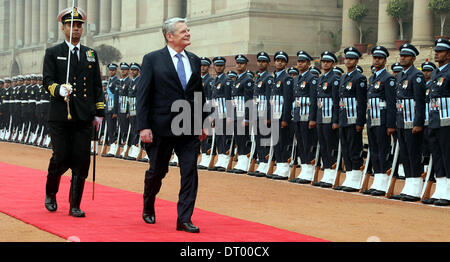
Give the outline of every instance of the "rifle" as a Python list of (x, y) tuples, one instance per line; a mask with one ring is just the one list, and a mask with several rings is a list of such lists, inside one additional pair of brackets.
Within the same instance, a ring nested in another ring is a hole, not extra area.
[(273, 172), (274, 165), (273, 156), (274, 152), (273, 137), (271, 137), (271, 142), (269, 151), (269, 155), (266, 156), (267, 164), (268, 164), (267, 166), (266, 176), (270, 177), (270, 176)]
[(394, 158), (393, 160), (392, 167), (389, 172), (389, 169), (388, 171), (389, 177), (389, 181), (386, 190), (386, 198), (390, 198), (390, 197), (393, 193), (398, 173), (399, 159), (399, 144), (398, 140), (397, 140), (395, 148)]
[(20, 132), (19, 133), (18, 138), (17, 136), (18, 141), (16, 142), (21, 142), (23, 140), (25, 129), (24, 131), (25, 127), (25, 123), (23, 123), (22, 126), (22, 128)]
[(421, 200), (429, 199), (430, 197), (430, 193), (433, 182), (433, 181), (430, 180), (430, 177), (435, 174), (433, 173), (435, 172), (433, 162), (432, 155), (430, 155), (430, 157), (426, 174), (425, 182), (421, 193)]
[(10, 117), (9, 127), (5, 137), (5, 141), (9, 141), (11, 137), (12, 131), (12, 114)]
[(368, 172), (370, 161), (370, 150), (368, 150), (368, 151), (365, 163), (364, 165), (363, 176), (364, 177), (362, 181), (361, 180), (360, 188), (359, 192), (363, 192), (363, 191), (368, 189), (368, 185), (370, 176), (370, 172), (369, 174)]
[(118, 127), (118, 131), (116, 143), (112, 145), (116, 145), (115, 146), (113, 149), (113, 154), (115, 158), (119, 153), (120, 151), (120, 135), (121, 131), (120, 128), (120, 124)]
[(227, 153), (229, 157), (229, 159), (226, 169), (226, 171), (231, 171), (232, 163), (234, 159), (233, 155), (234, 151), (233, 153), (235, 147), (234, 142), (234, 135), (233, 133), (231, 140), (229, 151)]
[(214, 162), (216, 155), (214, 153), (215, 149), (214, 151), (216, 137), (215, 128), (212, 128), (212, 133), (213, 131), (212, 137), (212, 141), (211, 146), (207, 153), (208, 154), (210, 155), (210, 162), (208, 164), (207, 168), (212, 168), (214, 166)]
[(316, 150), (315, 159), (314, 159), (312, 164), (315, 166), (315, 170), (314, 174), (313, 179), (311, 182), (311, 184), (317, 183), (318, 181), (318, 174), (320, 170), (321, 166), (320, 147), (320, 145), (318, 141), (316, 148)]
[(289, 173), (288, 177), (290, 181), (291, 180), (295, 178), (295, 174), (297, 165), (297, 159), (296, 154), (297, 142), (295, 134), (294, 134), (292, 146), (291, 155), (289, 162)]
[(130, 135), (131, 127), (131, 122), (129, 125), (127, 137), (123, 150), (120, 156), (120, 158), (121, 158), (125, 159), (128, 155), (128, 143)]
[(26, 144), (28, 142), (29, 134), (30, 136), (31, 125), (31, 121), (29, 121), (26, 135), (24, 133), (24, 137), (25, 136), (23, 140), (20, 141)]
[(252, 127), (251, 134), (251, 143), (252, 141), (251, 150), (249, 156), (248, 156), (250, 161), (249, 161), (247, 169), (247, 173), (254, 172), (254, 168), (256, 161), (256, 159), (254, 159), (254, 154), (256, 150), (256, 141), (254, 131)]
[(103, 139), (101, 153), (102, 156), (106, 154), (106, 152), (107, 148), (105, 147), (107, 135), (107, 123), (105, 120), (105, 126)]
[(339, 186), (341, 173), (342, 163), (342, 153), (341, 142), (339, 139), (338, 146), (338, 152), (335, 169), (335, 176), (334, 180), (333, 187), (334, 188), (338, 186)]
[(40, 134), (38, 138), (37, 137), (36, 145), (39, 146), (40, 146), (43, 138), (43, 132), (45, 127), (43, 126), (42, 126)]

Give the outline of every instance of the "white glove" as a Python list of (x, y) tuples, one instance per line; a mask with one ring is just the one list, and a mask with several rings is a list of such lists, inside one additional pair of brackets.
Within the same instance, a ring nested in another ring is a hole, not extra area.
[(93, 121), (93, 125), (96, 127), (96, 131), (98, 131), (100, 126), (103, 121), (103, 117), (98, 117), (96, 115)]
[(60, 85), (60, 87), (59, 92), (60, 96), (64, 97), (68, 97), (71, 94), (72, 90), (72, 85), (68, 84), (64, 84)]

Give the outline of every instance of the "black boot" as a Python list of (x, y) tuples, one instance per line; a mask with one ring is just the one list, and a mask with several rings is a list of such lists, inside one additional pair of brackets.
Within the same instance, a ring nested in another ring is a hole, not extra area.
[(85, 180), (86, 179), (77, 176), (73, 176), (75, 177), (72, 177), (72, 181), (70, 196), (70, 208), (69, 215), (75, 217), (85, 217), (85, 213), (80, 209), (80, 205), (84, 188)]
[(56, 195), (58, 191), (61, 178), (60, 176), (47, 176), (46, 189), (45, 207), (48, 211), (53, 212), (57, 210), (57, 208)]

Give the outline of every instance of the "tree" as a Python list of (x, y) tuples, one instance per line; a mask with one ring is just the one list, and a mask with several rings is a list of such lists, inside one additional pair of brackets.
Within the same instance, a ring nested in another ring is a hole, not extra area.
[(358, 3), (349, 8), (348, 13), (349, 18), (356, 22), (360, 37), (360, 45), (362, 42), (363, 33), (362, 30), (362, 21), (367, 15), (369, 10), (368, 9), (364, 4)]
[(98, 55), (100, 61), (103, 65), (107, 65), (113, 62), (117, 62), (121, 60), (122, 59), (122, 55), (120, 51), (114, 47), (109, 45), (107, 45), (103, 44), (95, 48), (96, 51)]
[(444, 34), (444, 26), (447, 14), (449, 13), (450, 9), (450, 0), (430, 0), (429, 4), (428, 5), (429, 9), (435, 13), (436, 15), (440, 15), (441, 24), (441, 28), (440, 35), (443, 36)]
[(406, 16), (408, 13), (408, 4), (407, 0), (390, 0), (387, 6), (387, 7), (386, 11), (389, 16), (396, 18), (399, 24), (400, 28), (400, 40), (403, 40), (403, 20)]

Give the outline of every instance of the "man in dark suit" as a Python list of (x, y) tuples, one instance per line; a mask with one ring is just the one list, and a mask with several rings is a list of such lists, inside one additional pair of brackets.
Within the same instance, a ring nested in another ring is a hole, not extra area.
[[(69, 198), (70, 202), (69, 216), (84, 217), (85, 213), (80, 209), (80, 205), (84, 187), (85, 179), (87, 178), (90, 164), (90, 145), (93, 123), (98, 128), (104, 117), (104, 102), (98, 57), (95, 51), (79, 43), (83, 30), (83, 26), (86, 16), (82, 10), (75, 7), (66, 9), (59, 14), (58, 19), (62, 24), (62, 31), (64, 32), (66, 41), (58, 45), (47, 49), (44, 58), (43, 72), (44, 86), (51, 95), (50, 108), (48, 123), (52, 144), (53, 153), (49, 163), (46, 190), (45, 208), (52, 212), (57, 210), (56, 195), (58, 190), (61, 177), (69, 168), (73, 171)], [(68, 54), (70, 55), (70, 64), (68, 82), (66, 79), (69, 59)], [(73, 27), (72, 37), (69, 35)]]
[[(145, 177), (143, 218), (145, 222), (151, 224), (155, 223), (155, 211), (154, 204), (156, 196), (162, 186), (162, 180), (168, 171), (168, 165), (173, 150), (178, 155), (181, 178), (181, 185), (177, 209), (178, 213), (176, 229), (192, 233), (198, 233), (200, 229), (191, 222), (197, 193), (198, 184), (197, 161), (200, 145), (199, 136), (202, 131), (190, 129), (178, 136), (173, 127), (172, 122), (178, 114), (170, 109), (174, 103), (180, 101), (190, 106), (191, 111), (186, 121), (191, 121), (191, 127), (195, 127), (194, 118), (194, 95), (201, 94), (201, 101), (195, 101), (203, 105), (206, 101), (203, 93), (202, 80), (200, 72), (201, 62), (197, 56), (184, 50), (190, 43), (190, 34), (185, 19), (177, 18), (172, 18), (164, 22), (162, 30), (167, 46), (144, 56), (141, 71), (141, 78), (137, 85), (137, 129), (140, 133), (141, 140), (145, 145), (146, 152), (149, 157), (150, 168), (146, 172)], [(203, 113), (196, 121), (205, 119), (207, 115)]]

